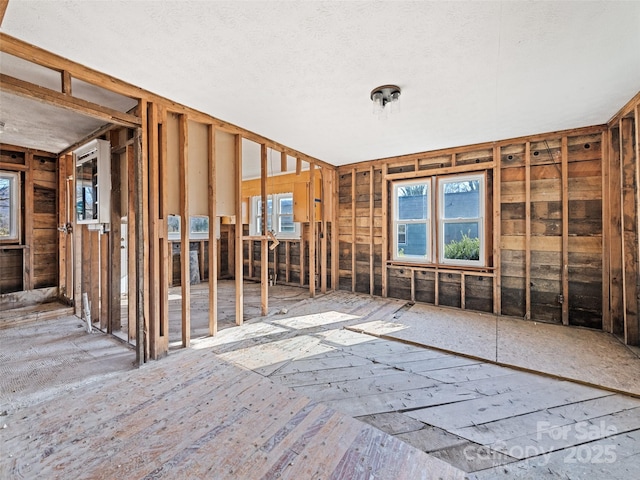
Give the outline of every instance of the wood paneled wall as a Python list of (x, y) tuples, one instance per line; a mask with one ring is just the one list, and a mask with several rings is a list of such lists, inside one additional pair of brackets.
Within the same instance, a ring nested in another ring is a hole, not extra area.
[(57, 229), (58, 215), (58, 161), (54, 155), (22, 148), (3, 145), (0, 155), (0, 170), (15, 172), (20, 175), (21, 191), (20, 225), (21, 233), (19, 241), (0, 243), (0, 294), (46, 288), (58, 286), (58, 233)]
[[(609, 275), (615, 276), (615, 260), (604, 261), (604, 253), (615, 240), (610, 228), (603, 229), (603, 221), (615, 221), (615, 204), (609, 197), (621, 194), (626, 218), (624, 240), (626, 265), (637, 265), (637, 195), (635, 179), (637, 168), (617, 170), (623, 190), (610, 181), (615, 162), (610, 165), (606, 126), (599, 126), (450, 149), (343, 166), (338, 169), (339, 273), (339, 287), (343, 289), (459, 308), (516, 316), (532, 320), (609, 330), (610, 316), (619, 313), (609, 305)], [(390, 184), (391, 180), (487, 171), (487, 227), (485, 237), (489, 260), (484, 268), (468, 268), (434, 264), (424, 265), (391, 261), (388, 237), (390, 222)], [(624, 281), (627, 296), (633, 297), (638, 271), (626, 269)], [(632, 146), (620, 148), (621, 163), (637, 164)], [(619, 143), (634, 137), (627, 118), (615, 131), (626, 129)], [(627, 316), (631, 318), (638, 307), (628, 300)]]

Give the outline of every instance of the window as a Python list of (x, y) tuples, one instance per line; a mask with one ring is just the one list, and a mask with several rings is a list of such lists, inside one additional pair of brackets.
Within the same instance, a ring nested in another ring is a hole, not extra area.
[(19, 220), (20, 212), (20, 177), (19, 173), (13, 172), (0, 171), (0, 241), (19, 241), (20, 224)]
[(411, 182), (399, 182), (394, 184), (393, 205), (393, 213), (395, 238), (394, 259), (398, 260), (419, 261), (428, 261), (430, 257), (430, 232), (431, 228), (430, 221), (430, 181), (413, 181)]
[(484, 250), (485, 174), (459, 176), (433, 177), (425, 179), (395, 182), (393, 186), (392, 203), (392, 260), (419, 263), (438, 263), (442, 264), (484, 266)]
[(484, 221), (484, 175), (474, 175), (470, 176), (442, 178), (438, 180), (440, 215), (439, 251), (441, 263), (465, 265), (484, 265), (483, 225)]
[[(190, 229), (189, 236), (190, 240), (209, 239), (209, 216), (190, 216)], [(168, 235), (168, 239), (172, 241), (178, 241), (182, 238), (180, 237), (181, 227), (181, 217), (178, 215), (169, 215), (167, 221)]]
[[(299, 222), (294, 222), (293, 215), (293, 193), (281, 193), (267, 196), (267, 229), (280, 238), (300, 238), (300, 226)], [(250, 235), (262, 235), (262, 204), (260, 196), (253, 196), (251, 204)]]

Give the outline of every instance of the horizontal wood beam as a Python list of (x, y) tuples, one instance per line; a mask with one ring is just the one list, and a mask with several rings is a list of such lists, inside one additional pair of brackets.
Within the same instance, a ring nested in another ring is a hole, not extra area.
[[(337, 168), (346, 172), (350, 172), (353, 167), (358, 171), (368, 170), (371, 164), (378, 167), (384, 164), (392, 164), (406, 162), (407, 164), (415, 162), (415, 160), (426, 160), (436, 157), (462, 153), (472, 152), (477, 150), (490, 149), (519, 143), (543, 141), (555, 137), (559, 140), (564, 136), (568, 137), (582, 135), (588, 135), (602, 132), (606, 129), (607, 125), (596, 125), (593, 126), (543, 133), (526, 136), (468, 145), (421, 152), (398, 156), (381, 158), (341, 165)], [(485, 165), (490, 164), (490, 162), (486, 162)]]
[(237, 134), (247, 139), (285, 153), (290, 156), (302, 159), (311, 163), (334, 170), (335, 166), (286, 146), (255, 133), (178, 103), (103, 73), (97, 71), (28, 43), (0, 31), (0, 51), (10, 54), (35, 64), (61, 72), (67, 72), (72, 77), (116, 93), (138, 99), (143, 98), (147, 101), (162, 104), (168, 111), (180, 114), (187, 114), (191, 120), (212, 125), (217, 129), (233, 134)]
[(0, 0), (0, 25), (2, 24), (6, 11), (8, 4), (8, 0)]
[(72, 97), (56, 91), (0, 73), (0, 90), (37, 101), (72, 111), (115, 124), (133, 128), (135, 128), (141, 125), (141, 119), (137, 116), (115, 110), (81, 99)]
[(404, 172), (391, 174), (387, 174), (385, 178), (388, 180), (416, 178), (430, 177), (436, 175), (441, 175), (455, 173), (466, 173), (475, 171), (492, 170), (494, 166), (494, 162), (487, 162), (483, 163), (445, 167), (437, 169), (423, 170), (411, 172)]

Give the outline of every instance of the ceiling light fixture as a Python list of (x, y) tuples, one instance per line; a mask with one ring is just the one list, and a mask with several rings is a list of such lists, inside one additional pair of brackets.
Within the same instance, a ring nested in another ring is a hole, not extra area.
[(381, 114), (389, 109), (394, 110), (396, 105), (398, 104), (401, 92), (400, 87), (393, 85), (382, 85), (384, 86), (377, 87), (371, 91), (370, 97), (373, 102), (374, 108), (374, 113)]

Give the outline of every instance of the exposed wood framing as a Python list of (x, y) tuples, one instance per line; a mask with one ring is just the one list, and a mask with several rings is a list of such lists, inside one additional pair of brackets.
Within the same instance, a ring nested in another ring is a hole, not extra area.
[[(107, 294), (109, 307), (108, 312), (109, 317), (107, 331), (110, 333), (121, 330), (121, 272), (123, 267), (121, 260), (122, 230), (121, 231), (122, 215), (121, 195), (122, 191), (122, 180), (120, 154), (111, 154), (111, 179), (112, 191), (110, 205), (111, 206), (110, 227), (109, 257), (107, 265), (112, 266), (107, 269), (109, 273), (108, 285), (108, 296)], [(115, 135), (112, 135), (112, 143), (113, 145)]]
[(374, 248), (375, 244), (374, 237), (374, 167), (371, 165), (369, 172), (369, 241), (369, 279), (370, 277), (369, 292), (371, 296), (375, 293), (375, 281)]
[[(24, 216), (25, 225), (24, 244), (28, 247), (24, 249), (24, 259), (23, 290), (33, 290), (34, 284), (33, 279), (35, 272), (33, 271), (34, 259), (34, 248), (30, 247), (34, 245), (33, 232), (34, 228), (33, 215), (29, 214)], [(34, 181), (33, 176), (34, 168), (33, 153), (27, 152), (25, 156), (25, 164), (27, 167), (25, 174), (25, 191), (24, 206), (25, 212), (34, 212)]]
[(561, 142), (561, 156), (562, 208), (562, 293), (563, 297), (562, 306), (562, 321), (563, 325), (569, 325), (569, 185), (568, 162), (568, 148), (567, 137), (563, 136)]
[(136, 162), (134, 146), (127, 146), (126, 152), (128, 175), (128, 182), (127, 187), (128, 191), (127, 220), (127, 233), (128, 257), (127, 261), (128, 277), (128, 342), (137, 341), (137, 326), (138, 322), (137, 315), (137, 279), (136, 275), (137, 261), (136, 253), (137, 249), (136, 238), (137, 240), (136, 229), (137, 224), (136, 215), (136, 198), (138, 195), (136, 192)]
[(640, 339), (639, 335), (638, 294), (639, 290), (638, 281), (639, 260), (638, 255), (638, 232), (637, 228), (638, 216), (638, 169), (635, 151), (634, 118), (626, 117), (620, 120), (620, 147), (622, 178), (622, 198), (623, 220), (622, 224), (624, 283), (624, 342), (631, 345), (637, 345)]
[(497, 315), (501, 315), (501, 300), (502, 296), (501, 291), (501, 247), (500, 243), (501, 239), (501, 164), (500, 146), (493, 146), (493, 222), (493, 264), (495, 275), (493, 279), (493, 313)]
[(37, 101), (76, 112), (78, 112), (94, 118), (115, 124), (135, 128), (141, 124), (141, 119), (133, 115), (119, 111), (106, 107), (78, 98), (27, 82), (4, 74), (0, 74), (0, 90)]
[(339, 202), (338, 187), (339, 183), (337, 171), (329, 171), (332, 181), (332, 187), (330, 191), (332, 196), (331, 207), (331, 287), (334, 291), (339, 289), (339, 259), (340, 255), (339, 246), (339, 239), (338, 210)]
[(287, 162), (287, 155), (283, 150), (281, 153), (281, 169), (280, 167), (281, 172), (287, 172), (288, 167)]
[[(260, 242), (261, 260), (261, 313), (264, 317), (268, 312), (268, 300), (269, 262), (267, 233), (268, 229), (267, 202), (267, 178), (268, 174), (267, 165), (267, 146), (262, 143), (261, 148), (261, 202), (263, 214), (261, 218), (262, 222), (261, 230), (262, 234)], [(250, 251), (253, 251), (253, 240), (250, 243)]]
[(171, 252), (168, 241), (167, 215), (168, 193), (168, 180), (167, 169), (168, 157), (167, 132), (166, 128), (167, 122), (167, 110), (160, 107), (159, 116), (160, 123), (158, 136), (159, 146), (159, 185), (160, 191), (159, 216), (161, 220), (158, 231), (160, 251), (160, 267), (161, 271), (160, 276), (160, 335), (162, 340), (162, 344), (159, 350), (163, 352), (168, 352), (169, 336), (169, 302), (168, 298), (169, 294), (169, 276), (171, 271), (169, 264), (171, 257)]
[(150, 357), (150, 337), (149, 333), (150, 311), (149, 296), (151, 280), (149, 274), (149, 262), (148, 247), (150, 242), (149, 227), (149, 212), (148, 208), (149, 188), (149, 184), (148, 180), (149, 176), (148, 141), (147, 135), (148, 119), (148, 111), (147, 107), (148, 103), (144, 100), (140, 100), (137, 109), (144, 126), (136, 129), (139, 134), (140, 139), (134, 137), (135, 144), (140, 146), (140, 154), (136, 156), (136, 161), (141, 163), (141, 181), (140, 198), (142, 215), (142, 228), (140, 232), (141, 239), (145, 247), (142, 264), (143, 269), (141, 274), (142, 278), (141, 284), (143, 289), (142, 316), (144, 320), (144, 361), (146, 362)]
[(143, 98), (149, 102), (162, 104), (169, 110), (188, 114), (190, 119), (196, 121), (207, 124), (213, 124), (216, 128), (232, 134), (241, 135), (245, 138), (264, 145), (293, 157), (323, 166), (331, 170), (336, 168), (332, 165), (327, 163), (252, 132), (180, 104), (105, 74), (99, 72), (6, 34), (0, 31), (0, 50), (33, 63), (59, 71), (68, 71), (72, 77), (132, 98)]
[(316, 166), (312, 163), (310, 164), (309, 179), (309, 250), (309, 290), (311, 298), (315, 297), (316, 291), (316, 248), (317, 236), (316, 213), (316, 207), (315, 174)]
[(6, 10), (8, 5), (8, 1), (10, 0), (0, 0), (0, 25), (2, 24)]
[(234, 241), (235, 249), (235, 273), (236, 295), (236, 325), (243, 325), (243, 303), (244, 299), (243, 288), (243, 253), (242, 210), (242, 137), (236, 134), (235, 141), (235, 194), (235, 237)]
[[(129, 278), (129, 282), (133, 283), (136, 301), (134, 318), (136, 327), (136, 363), (140, 366), (146, 361), (145, 334), (145, 328), (146, 322), (144, 306), (146, 300), (144, 284), (145, 273), (144, 268), (145, 249), (144, 226), (143, 165), (143, 139), (142, 129), (138, 128), (135, 135), (134, 154), (134, 174), (133, 179), (135, 196), (134, 201), (134, 213), (133, 218), (135, 225), (135, 241), (131, 244), (135, 247), (129, 249), (134, 251), (135, 275)], [(141, 110), (145, 109), (144, 102), (141, 102)], [(129, 322), (133, 324), (132, 317), (129, 317)]]
[(531, 320), (531, 146), (530, 142), (526, 142), (525, 147), (525, 319)]
[(188, 172), (188, 120), (187, 115), (179, 115), (179, 171), (180, 193), (180, 207), (181, 225), (180, 229), (181, 247), (181, 280), (182, 302), (182, 346), (187, 348), (190, 344), (190, 260), (190, 250), (189, 233), (190, 229), (189, 218)]
[(218, 257), (218, 242), (216, 232), (217, 217), (216, 206), (216, 167), (215, 128), (213, 125), (208, 125), (208, 202), (209, 224), (209, 241), (208, 245), (209, 265), (209, 335), (216, 335), (218, 327), (218, 320), (217, 309), (218, 303), (217, 294), (218, 290), (217, 285)]
[(161, 342), (161, 314), (160, 310), (161, 296), (160, 286), (163, 282), (161, 274), (161, 259), (159, 231), (161, 227), (159, 202), (161, 202), (159, 184), (159, 149), (158, 126), (158, 105), (151, 102), (148, 106), (148, 173), (149, 195), (147, 200), (149, 215), (149, 255), (150, 259), (149, 266), (149, 275), (154, 281), (150, 284), (149, 299), (149, 330), (150, 358), (157, 359), (163, 352)]
[(326, 171), (321, 166), (318, 171), (321, 175), (321, 190), (320, 194), (321, 202), (321, 226), (320, 249), (320, 289), (323, 294), (327, 292), (327, 267), (328, 258), (327, 217), (328, 213), (327, 208), (327, 193), (330, 189), (332, 184), (331, 181), (330, 172)]
[(356, 266), (356, 194), (356, 168), (352, 168), (351, 171), (351, 270), (352, 292), (356, 292), (356, 281), (357, 277)]
[(62, 85), (61, 92), (64, 94), (70, 96), (72, 95), (72, 81), (71, 74), (67, 71), (62, 70), (61, 75), (61, 87)]
[(388, 210), (390, 209), (389, 202), (389, 196), (388, 194), (389, 186), (387, 178), (388, 168), (388, 164), (383, 164), (382, 167), (382, 259), (381, 263), (382, 267), (382, 276), (381, 281), (382, 297), (387, 297), (387, 290), (388, 272), (387, 268), (389, 244), (388, 242), (389, 230), (389, 219)]
[(603, 132), (601, 136), (602, 148), (602, 228), (603, 232), (602, 253), (602, 311), (603, 331), (613, 333), (613, 328), (611, 315), (610, 292), (610, 261), (611, 243), (609, 231), (611, 227), (610, 194), (610, 172), (609, 167), (610, 157), (609, 136), (608, 132)]

